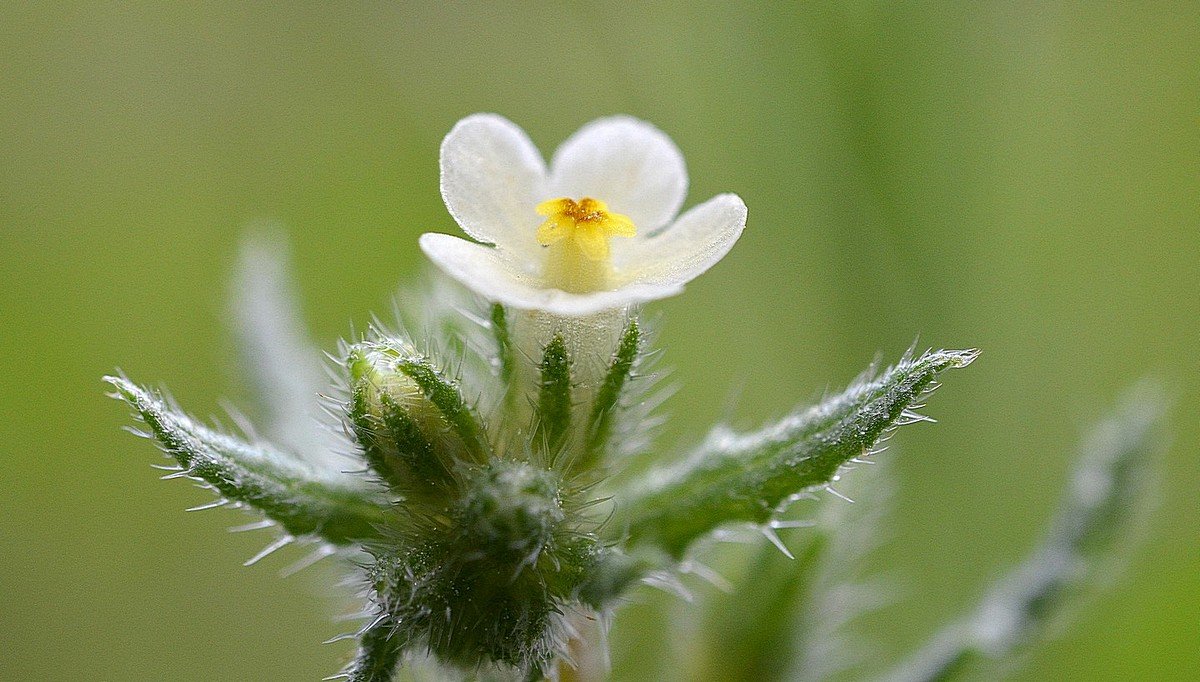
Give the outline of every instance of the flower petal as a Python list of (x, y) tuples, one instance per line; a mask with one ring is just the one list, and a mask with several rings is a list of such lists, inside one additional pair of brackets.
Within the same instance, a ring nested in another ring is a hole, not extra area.
[(681, 286), (709, 269), (727, 254), (744, 230), (748, 210), (741, 198), (733, 194), (722, 194), (687, 211), (671, 226), (649, 239), (635, 239), (625, 254), (625, 262), (618, 264), (624, 281), (639, 283)]
[(465, 232), (475, 239), (524, 253), (536, 252), (535, 232), (540, 221), (535, 211), (536, 203), (542, 200), (546, 174), (545, 164), (539, 152), (523, 131), (509, 120), (494, 114), (474, 114), (459, 121), (446, 137), (441, 145), (441, 192), (448, 210)]
[(673, 296), (682, 291), (682, 285), (647, 283), (633, 283), (612, 291), (601, 291), (584, 294), (572, 294), (556, 289), (542, 288), (536, 277), (522, 271), (497, 249), (473, 243), (450, 235), (427, 233), (420, 237), (419, 243), (426, 255), (447, 274), (488, 300), (499, 302), (516, 308), (542, 310), (553, 314), (576, 317)]
[(551, 195), (575, 198), (591, 197), (605, 202), (614, 212), (628, 216), (642, 235), (647, 235), (669, 222), (677, 213), (686, 194), (687, 176), (684, 160), (679, 150), (667, 135), (650, 124), (627, 116), (615, 116), (596, 120), (584, 126), (560, 146), (552, 158), (548, 199)]

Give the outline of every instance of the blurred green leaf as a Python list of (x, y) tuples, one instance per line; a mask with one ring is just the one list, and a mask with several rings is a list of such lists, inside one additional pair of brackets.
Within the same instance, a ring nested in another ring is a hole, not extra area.
[(887, 678), (890, 682), (927, 682), (969, 679), (984, 666), (1028, 655), (1030, 649), (1046, 641), (1051, 623), (1102, 580), (1128, 548), (1133, 523), (1147, 508), (1159, 482), (1153, 464), (1162, 447), (1165, 400), (1158, 389), (1144, 385), (1126, 395), (1120, 406), (1094, 429), (1083, 445), (1081, 455), (1044, 539), (1031, 555), (988, 591), (974, 614), (936, 634), (928, 644)]

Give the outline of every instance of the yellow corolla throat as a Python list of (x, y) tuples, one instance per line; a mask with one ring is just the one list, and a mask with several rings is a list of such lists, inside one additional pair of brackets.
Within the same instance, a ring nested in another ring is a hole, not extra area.
[(544, 275), (549, 285), (574, 293), (606, 289), (611, 268), (609, 239), (613, 237), (633, 237), (636, 233), (635, 225), (627, 216), (610, 212), (606, 204), (600, 200), (584, 197), (578, 201), (568, 198), (556, 198), (536, 205), (536, 213), (547, 217), (537, 230), (536, 237), (539, 243), (548, 249)]

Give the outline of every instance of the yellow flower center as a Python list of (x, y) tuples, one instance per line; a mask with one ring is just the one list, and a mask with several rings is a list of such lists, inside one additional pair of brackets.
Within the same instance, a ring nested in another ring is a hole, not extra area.
[(632, 237), (637, 233), (633, 222), (626, 216), (610, 212), (605, 202), (586, 196), (578, 201), (568, 198), (557, 198), (537, 204), (536, 213), (547, 217), (537, 230), (536, 238), (541, 245), (548, 248), (544, 274), (549, 285), (574, 293), (582, 293), (606, 288), (611, 266), (609, 239), (613, 237)]

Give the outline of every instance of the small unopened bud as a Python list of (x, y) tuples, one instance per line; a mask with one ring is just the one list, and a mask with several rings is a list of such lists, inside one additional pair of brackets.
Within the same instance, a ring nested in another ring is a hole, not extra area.
[(450, 431), (446, 419), (413, 378), (401, 368), (415, 353), (398, 343), (366, 342), (352, 347), (347, 359), (352, 394), (349, 412), (349, 421), (371, 469), (395, 491), (407, 497), (419, 497), (446, 491), (455, 483), (455, 459), (462, 446)]

